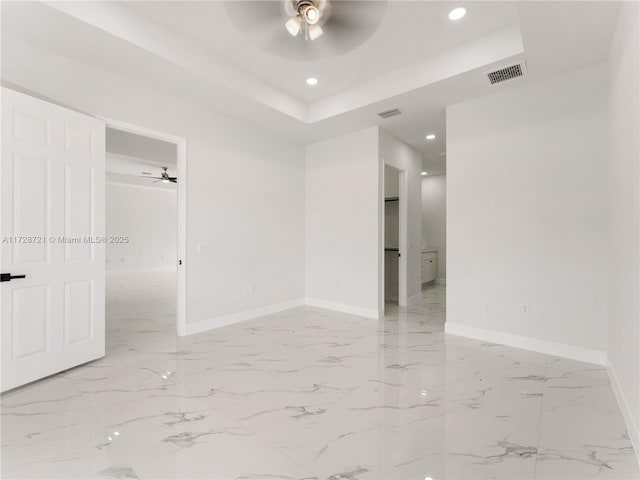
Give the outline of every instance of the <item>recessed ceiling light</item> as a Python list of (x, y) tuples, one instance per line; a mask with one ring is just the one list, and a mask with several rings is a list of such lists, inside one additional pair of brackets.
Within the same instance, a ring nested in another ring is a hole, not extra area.
[(456, 7), (450, 11), (448, 16), (450, 20), (455, 21), (457, 21), (461, 19), (466, 15), (467, 11), (468, 10), (464, 7)]
[(428, 174), (428, 172), (426, 171), (422, 171), (421, 174), (423, 176), (427, 176)]
[(429, 134), (425, 136), (427, 140), (432, 140), (436, 138), (436, 135), (434, 134)]
[(307, 85), (313, 86), (318, 84), (318, 79), (313, 77), (309, 77), (311, 78), (307, 78), (306, 81)]

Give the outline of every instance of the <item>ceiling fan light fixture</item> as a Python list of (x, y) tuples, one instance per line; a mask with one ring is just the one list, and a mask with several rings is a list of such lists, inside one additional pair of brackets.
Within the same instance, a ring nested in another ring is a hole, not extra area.
[(319, 24), (313, 24), (308, 26), (308, 34), (310, 39), (313, 40), (317, 39), (317, 38), (323, 34), (323, 31)]
[(302, 31), (305, 39), (314, 40), (323, 34), (323, 30), (318, 23), (321, 17), (321, 9), (324, 4), (321, 0), (292, 0), (292, 4), (293, 10), (287, 10), (292, 13), (297, 12), (289, 18), (285, 24), (286, 29), (291, 35), (295, 37)]
[(319, 21), (320, 15), (318, 8), (314, 5), (309, 5), (304, 8), (303, 13), (304, 18), (306, 22), (310, 25), (315, 25)]
[(301, 22), (300, 18), (296, 17), (291, 17), (286, 23), (285, 25), (288, 32), (293, 36), (297, 36), (301, 29)]
[(166, 179), (162, 179), (161, 182), (164, 183), (170, 183), (170, 180)]

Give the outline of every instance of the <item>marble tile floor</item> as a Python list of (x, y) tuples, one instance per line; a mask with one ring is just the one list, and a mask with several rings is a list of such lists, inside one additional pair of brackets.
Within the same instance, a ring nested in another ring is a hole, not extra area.
[(436, 286), (425, 289), (421, 305), (413, 308), (388, 307), (384, 320), (377, 321), (316, 308), (302, 307), (189, 337), (175, 338), (173, 278), (159, 274), (108, 278), (107, 357), (5, 394), (1, 399), (1, 478), (126, 479), (202, 478), (240, 480), (493, 479), (638, 479), (638, 465), (605, 370), (601, 367), (443, 334), (445, 287)]

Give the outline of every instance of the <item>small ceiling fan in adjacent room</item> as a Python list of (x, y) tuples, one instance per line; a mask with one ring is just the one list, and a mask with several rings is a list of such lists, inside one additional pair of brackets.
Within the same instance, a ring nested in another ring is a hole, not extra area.
[(151, 183), (156, 183), (160, 182), (165, 183), (177, 183), (177, 177), (173, 177), (169, 176), (168, 171), (167, 173), (168, 167), (163, 167), (163, 172), (162, 172), (160, 177), (156, 177), (148, 176), (152, 174), (145, 172), (141, 172), (144, 174), (139, 176), (146, 178), (155, 179), (157, 180)]

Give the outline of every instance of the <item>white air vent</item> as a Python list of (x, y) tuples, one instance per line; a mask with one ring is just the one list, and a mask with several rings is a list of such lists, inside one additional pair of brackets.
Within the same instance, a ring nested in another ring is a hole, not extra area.
[(526, 70), (524, 60), (519, 62), (511, 65), (505, 66), (495, 70), (484, 72), (484, 74), (487, 78), (491, 86), (492, 85), (510, 80), (517, 78), (526, 76)]
[(381, 112), (380, 111), (377, 115), (385, 119), (393, 116), (401, 114), (400, 110), (396, 108), (388, 110)]

